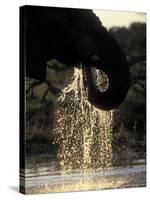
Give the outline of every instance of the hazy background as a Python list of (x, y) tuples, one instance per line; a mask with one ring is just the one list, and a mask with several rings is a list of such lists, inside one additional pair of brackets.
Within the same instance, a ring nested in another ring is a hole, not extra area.
[(114, 26), (124, 26), (129, 27), (129, 25), (133, 22), (141, 22), (145, 23), (146, 21), (146, 13), (138, 12), (133, 12), (117, 11), (112, 11), (100, 10), (96, 9), (98, 10), (93, 10), (95, 14), (99, 17), (102, 22), (102, 23), (105, 27), (110, 28)]

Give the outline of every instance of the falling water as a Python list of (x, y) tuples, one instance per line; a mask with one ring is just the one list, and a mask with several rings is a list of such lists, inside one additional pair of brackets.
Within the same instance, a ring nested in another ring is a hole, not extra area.
[[(44, 175), (42, 176), (30, 177), (33, 173), (29, 174), (29, 179), (26, 182), (28, 187), (26, 192), (29, 194), (56, 192), (62, 192), (73, 191), (118, 188), (128, 187), (145, 186), (146, 175), (145, 170), (145, 165), (132, 167), (112, 167), (112, 127), (114, 116), (114, 111), (103, 111), (96, 108), (90, 104), (87, 98), (88, 89), (84, 87), (83, 80), (82, 66), (74, 69), (74, 74), (69, 85), (63, 89), (62, 93), (58, 99), (58, 106), (55, 112), (55, 123), (54, 130), (55, 142), (58, 144), (59, 148), (57, 155), (57, 166), (55, 165), (53, 171), (48, 171), (49, 167), (44, 171), (41, 169), (40, 173)], [(101, 72), (94, 69), (92, 73), (95, 80), (96, 80), (95, 84), (101, 91), (105, 91), (108, 86), (108, 81), (106, 75)]]
[[(112, 129), (113, 115), (113, 111), (103, 111), (91, 105), (87, 99), (87, 95), (88, 89), (84, 87), (83, 80), (82, 66), (74, 69), (74, 74), (71, 82), (68, 86), (64, 88), (61, 95), (58, 100), (58, 108), (56, 112), (56, 122), (54, 131), (55, 133), (55, 143), (59, 144), (58, 157), (58, 169), (62, 171), (62, 175), (76, 170), (83, 171), (91, 171), (94, 169), (109, 169), (112, 164)], [(105, 90), (107, 86), (106, 83), (106, 75), (104, 78), (103, 74), (95, 70), (95, 77), (100, 84), (96, 86), (103, 90)]]

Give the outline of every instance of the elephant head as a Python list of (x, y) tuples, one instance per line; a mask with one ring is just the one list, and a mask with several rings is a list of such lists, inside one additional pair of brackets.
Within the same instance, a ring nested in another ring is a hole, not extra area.
[[(94, 14), (92, 10), (61, 8), (54, 8), (31, 6), (25, 6), (24, 10), (26, 29), (24, 39), (25, 37), (26, 59), (26, 75), (34, 79), (44, 80), (46, 75), (46, 62), (51, 59), (55, 59), (69, 66), (74, 66), (80, 63), (83, 63), (84, 83), (87, 88), (88, 86), (88, 99), (92, 104), (101, 109), (107, 110), (115, 108), (120, 105), (125, 98), (129, 87), (129, 73), (128, 64), (121, 48), (117, 42), (102, 25), (98, 17)], [(100, 91), (95, 85), (93, 76), (92, 75), (92, 66), (105, 72), (109, 81), (108, 89), (104, 92)]]

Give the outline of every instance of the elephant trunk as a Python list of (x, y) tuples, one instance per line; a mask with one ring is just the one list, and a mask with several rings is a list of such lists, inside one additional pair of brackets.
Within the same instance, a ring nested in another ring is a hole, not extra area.
[[(117, 73), (105, 72), (108, 78), (109, 82), (109, 83), (108, 87), (106, 91), (100, 91), (100, 90), (95, 84), (94, 79), (92, 75), (92, 69), (89, 65), (88, 69), (86, 66), (84, 69), (84, 77), (85, 77), (84, 81), (86, 85), (88, 88), (88, 99), (91, 104), (100, 109), (105, 110), (115, 109), (117, 107), (122, 103), (125, 98), (126, 97), (129, 85), (129, 81), (127, 78), (127, 74), (124, 73), (124, 76), (122, 71)], [(86, 74), (86, 78), (85, 76)]]
[[(114, 109), (120, 105), (122, 103), (126, 96), (129, 88), (129, 70), (127, 61), (124, 55), (122, 50), (119, 45), (110, 35), (105, 32), (105, 40), (102, 40), (102, 45), (101, 56), (99, 60), (97, 55), (90, 58), (93, 63), (89, 65), (88, 64), (83, 68), (84, 78), (84, 83), (88, 89), (88, 99), (91, 104), (100, 109), (107, 110)], [(97, 69), (102, 70), (107, 76), (109, 82), (108, 87), (106, 91), (100, 91), (100, 90), (95, 84), (94, 77), (93, 79), (92, 72), (92, 66), (96, 68)]]

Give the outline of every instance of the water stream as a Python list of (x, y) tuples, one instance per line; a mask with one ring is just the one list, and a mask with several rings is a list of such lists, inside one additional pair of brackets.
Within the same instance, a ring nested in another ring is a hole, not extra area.
[[(84, 87), (83, 78), (82, 67), (74, 69), (74, 74), (71, 82), (68, 86), (64, 88), (61, 95), (58, 100), (58, 109), (55, 114), (56, 118), (55, 120), (56, 122), (54, 131), (56, 140), (54, 141), (59, 144), (58, 161), (58, 168), (64, 173), (68, 173), (75, 169), (79, 169), (84, 171), (88, 170), (92, 171), (92, 169), (102, 168), (106, 170), (110, 168), (112, 164), (112, 133), (113, 115), (113, 111), (103, 111), (91, 105), (87, 99), (87, 95), (88, 89)], [(95, 70), (95, 75), (97, 82), (102, 83), (102, 74), (98, 74), (98, 71)], [(104, 89), (105, 85), (101, 85), (97, 86), (102, 88), (100, 89)]]

